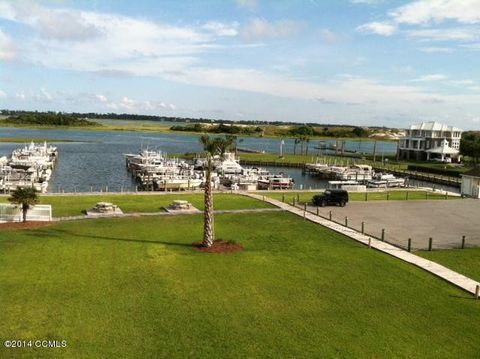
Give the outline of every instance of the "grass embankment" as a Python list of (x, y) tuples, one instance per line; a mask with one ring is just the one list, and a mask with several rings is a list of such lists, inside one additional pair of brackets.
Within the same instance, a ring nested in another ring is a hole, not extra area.
[(446, 250), (424, 251), (415, 252), (418, 255), (438, 263), (478, 281), (480, 281), (480, 248), (469, 248), (467, 249), (452, 249)]
[[(174, 194), (144, 195), (140, 194), (112, 195), (83, 195), (61, 196), (40, 196), (40, 204), (52, 204), (53, 217), (74, 216), (84, 214), (83, 211), (91, 208), (98, 202), (110, 202), (119, 206), (124, 213), (147, 212), (158, 212), (163, 211), (163, 207), (170, 205), (176, 199), (186, 200), (192, 203), (193, 206), (200, 210), (204, 210), (203, 198), (203, 194)], [(243, 196), (239, 195), (223, 194), (214, 194), (214, 208), (218, 210), (244, 209), (255, 208), (268, 208), (272, 206), (267, 203)], [(0, 202), (7, 202), (8, 196), (0, 197)]]
[[(383, 201), (390, 200), (403, 201), (407, 200), (407, 192), (408, 194), (408, 200), (439, 200), (446, 199), (445, 194), (434, 193), (422, 191), (403, 191), (380, 192), (370, 192), (366, 194), (364, 193), (349, 193), (349, 197), (350, 201), (377, 201), (381, 200)], [(292, 202), (294, 197), (297, 202), (297, 196), (300, 203), (310, 202), (312, 198), (315, 194), (323, 192), (324, 191), (308, 191), (277, 192), (271, 191), (273, 192), (263, 192), (259, 194), (281, 201), (284, 195), (286, 202)], [(448, 199), (461, 199), (460, 197), (454, 196), (448, 196)]]
[(480, 306), (471, 296), (417, 268), (362, 246), (338, 234), (287, 213), (262, 213), (254, 215), (216, 215), (217, 237), (242, 243), (246, 250), (234, 254), (222, 255), (200, 253), (191, 249), (191, 243), (201, 238), (202, 216), (149, 217), (68, 222), (33, 230), (0, 232), (0, 301), (2, 305), (0, 338), (48, 338), (68, 341), (67, 349), (0, 349), (0, 356), (48, 358), (52, 356), (92, 358), (99, 357), (145, 358), (226, 357), (420, 357), (424, 358), (475, 357), (478, 353), (478, 342)]

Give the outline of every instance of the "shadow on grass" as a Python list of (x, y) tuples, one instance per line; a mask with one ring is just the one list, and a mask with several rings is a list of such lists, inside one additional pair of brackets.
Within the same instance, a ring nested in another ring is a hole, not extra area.
[[(128, 238), (116, 237), (101, 236), (90, 234), (78, 234), (67, 230), (59, 229), (50, 229), (47, 234), (46, 231), (43, 234), (50, 236), (59, 238), (72, 237), (88, 239), (99, 240), (117, 241), (124, 242), (137, 243), (156, 244), (172, 246), (185, 247), (193, 247), (191, 243), (180, 243), (164, 241), (154, 240), (149, 240)], [(38, 238), (39, 233), (33, 233), (27, 235), (32, 236)]]

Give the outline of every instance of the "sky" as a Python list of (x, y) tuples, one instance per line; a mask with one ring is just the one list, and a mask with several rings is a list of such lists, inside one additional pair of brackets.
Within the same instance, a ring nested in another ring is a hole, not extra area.
[(234, 120), (252, 120), (310, 122), (367, 126), (405, 127), (413, 123), (433, 120), (466, 129), (480, 129), (480, 0), (430, 0), (408, 1), (382, 0), (143, 0), (130, 1), (118, 0), (0, 0), (0, 108), (9, 109), (141, 114)]

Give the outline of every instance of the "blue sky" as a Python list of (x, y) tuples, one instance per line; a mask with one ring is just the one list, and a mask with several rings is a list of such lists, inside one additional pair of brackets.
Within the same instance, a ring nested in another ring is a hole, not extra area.
[(478, 56), (480, 52), (480, 0), (389, 1), (385, 0), (307, 0), (301, 1), (231, 0), (177, 1), (50, 0), (40, 1), (22, 0), (10, 1), (0, 0), (0, 108), (38, 110), (129, 113), (200, 117), (235, 120), (271, 120), (403, 127), (415, 122), (435, 120), (467, 129), (480, 128), (480, 74)]

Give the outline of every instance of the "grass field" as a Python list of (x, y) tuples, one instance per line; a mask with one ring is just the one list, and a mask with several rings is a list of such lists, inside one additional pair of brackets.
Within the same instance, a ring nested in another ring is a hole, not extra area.
[[(367, 194), (367, 201), (384, 200), (407, 200), (407, 192), (408, 192), (408, 200), (441, 200), (446, 198), (444, 194), (424, 192), (426, 191), (392, 191), (390, 193), (384, 192), (373, 192)], [(298, 196), (300, 203), (310, 202), (313, 196), (322, 191), (314, 192), (296, 191), (281, 193), (283, 192), (263, 192), (258, 194), (275, 199), (280, 200), (284, 197), (286, 202), (292, 203), (294, 196), (296, 201)], [(352, 201), (365, 201), (366, 197), (365, 193), (349, 193), (349, 199)], [(460, 199), (460, 197), (448, 196), (448, 199)]]
[(478, 281), (480, 281), (480, 248), (468, 248), (466, 249), (457, 249), (429, 251), (422, 251), (416, 252), (416, 254), (423, 257), (439, 263), (445, 266), (469, 277)]
[(34, 230), (0, 232), (0, 300), (2, 307), (0, 338), (47, 339), (68, 340), (67, 349), (0, 349), (0, 357), (36, 357), (96, 358), (105, 357), (142, 358), (346, 357), (365, 358), (410, 357), (427, 358), (469, 358), (478, 355), (480, 324), (480, 305), (471, 296), (423, 271), (360, 245), (342, 236), (287, 213), (260, 213), (255, 215), (216, 215), (216, 227), (218, 238), (235, 240), (245, 246), (244, 252), (220, 255), (195, 252), (189, 244), (201, 238), (202, 216), (151, 217), (65, 222)]
[[(45, 204), (51, 204), (54, 217), (72, 216), (84, 214), (83, 211), (91, 208), (98, 202), (104, 201), (113, 203), (119, 206), (124, 213), (143, 212), (156, 212), (163, 211), (163, 207), (170, 205), (176, 199), (188, 200), (195, 207), (201, 210), (204, 208), (202, 193), (194, 194), (172, 194), (144, 195), (140, 194), (110, 195), (83, 195), (61, 196), (40, 196), (40, 203)], [(268, 208), (272, 206), (267, 203), (243, 196), (239, 195), (223, 194), (214, 194), (214, 208), (218, 210), (243, 209), (254, 208)], [(0, 202), (7, 202), (8, 196), (1, 196)]]

